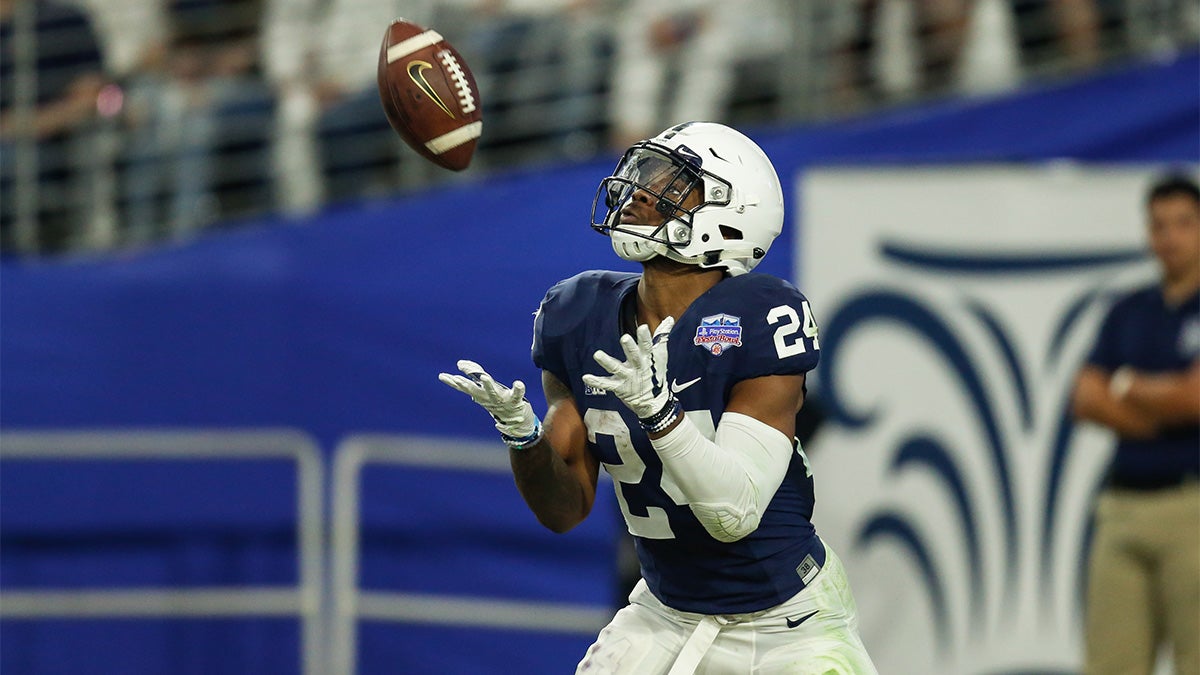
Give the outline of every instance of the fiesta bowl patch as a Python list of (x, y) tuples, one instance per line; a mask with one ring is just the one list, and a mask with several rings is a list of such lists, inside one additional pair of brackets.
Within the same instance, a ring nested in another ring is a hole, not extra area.
[(740, 324), (740, 317), (733, 316), (726, 314), (718, 314), (702, 318), (693, 341), (694, 345), (703, 347), (709, 351), (715, 356), (721, 355), (727, 348), (742, 346), (742, 328)]

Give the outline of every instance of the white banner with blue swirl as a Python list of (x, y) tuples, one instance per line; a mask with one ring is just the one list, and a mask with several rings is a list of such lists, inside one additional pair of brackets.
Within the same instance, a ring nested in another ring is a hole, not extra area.
[(1068, 405), (1073, 379), (1113, 293), (1153, 280), (1155, 267), (1145, 245), (1143, 195), (1158, 167), (1046, 165), (809, 170), (799, 178), (796, 253), (800, 287), (810, 299), (820, 326), (822, 358), (814, 386), (830, 417), (809, 446), (818, 491), (814, 523), (845, 561), (860, 609), (863, 636), (882, 673), (969, 674), (1078, 673), (1082, 650), (1082, 584), (1093, 500), (1112, 449), (1112, 438), (1102, 429), (1072, 422)]

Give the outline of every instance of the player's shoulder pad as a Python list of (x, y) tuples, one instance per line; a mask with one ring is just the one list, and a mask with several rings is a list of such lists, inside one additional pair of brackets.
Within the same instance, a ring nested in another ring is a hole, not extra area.
[(705, 305), (713, 307), (725, 306), (735, 302), (739, 310), (747, 314), (766, 313), (776, 306), (787, 303), (799, 304), (806, 301), (805, 296), (792, 284), (778, 277), (766, 274), (749, 273), (725, 279), (704, 296)]
[(740, 377), (755, 377), (764, 375), (804, 373), (816, 367), (819, 360), (819, 346), (816, 323), (807, 299), (795, 286), (780, 278), (763, 274), (745, 274), (723, 280), (695, 302), (688, 312), (697, 327), (691, 342), (700, 346), (700, 333), (705, 325), (721, 325), (729, 327), (729, 340), (738, 339), (738, 343), (719, 352), (713, 351), (712, 367), (728, 370)]
[(632, 278), (638, 278), (638, 274), (599, 270), (589, 270), (559, 282), (549, 289), (540, 305), (535, 329), (537, 334), (545, 339), (563, 335), (569, 332), (594, 312), (597, 302)]

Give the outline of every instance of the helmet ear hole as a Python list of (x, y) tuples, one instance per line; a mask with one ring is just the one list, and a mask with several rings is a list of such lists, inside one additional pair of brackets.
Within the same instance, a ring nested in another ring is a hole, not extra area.
[(741, 230), (727, 225), (721, 224), (719, 226), (719, 230), (722, 236), (725, 240), (741, 240), (744, 238)]

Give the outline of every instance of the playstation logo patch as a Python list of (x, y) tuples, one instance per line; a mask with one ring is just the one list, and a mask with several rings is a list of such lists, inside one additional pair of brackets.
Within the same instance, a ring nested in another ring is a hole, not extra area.
[(742, 345), (742, 328), (739, 317), (722, 313), (702, 318), (693, 340), (694, 345), (704, 347), (714, 356), (719, 356), (731, 347), (738, 347)]

